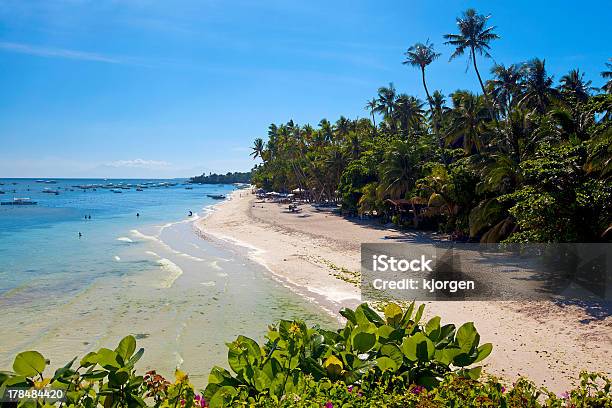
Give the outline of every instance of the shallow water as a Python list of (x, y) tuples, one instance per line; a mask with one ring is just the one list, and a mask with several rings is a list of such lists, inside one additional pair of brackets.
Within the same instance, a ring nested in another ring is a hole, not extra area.
[[(146, 351), (140, 366), (142, 370), (153, 368), (169, 376), (177, 366), (190, 373), (193, 383), (202, 386), (211, 367), (216, 364), (226, 365), (226, 343), (240, 334), (247, 335), (261, 341), (269, 323), (280, 318), (299, 318), (333, 328), (338, 322), (317, 306), (298, 296), (271, 278), (264, 269), (233, 248), (225, 248), (198, 237), (193, 229), (193, 221), (207, 212), (207, 207), (214, 203), (206, 194), (230, 192), (233, 186), (195, 186), (190, 191), (180, 185), (137, 192), (133, 189), (117, 195), (109, 191), (70, 191), (71, 185), (97, 183), (101, 181), (65, 180), (49, 186), (29, 181), (4, 179), (0, 190), (17, 189), (16, 197), (27, 195), (40, 203), (37, 207), (1, 207), (0, 218), (0, 334), (0, 369), (9, 369), (15, 353), (27, 349), (35, 349), (43, 353), (56, 366), (96, 348), (114, 346), (125, 334), (134, 334)], [(60, 195), (40, 193), (43, 187), (60, 188)], [(194, 217), (186, 217), (188, 209), (195, 212)], [(0, 197), (2, 201), (12, 198), (6, 193)], [(92, 220), (83, 219), (90, 213)]]

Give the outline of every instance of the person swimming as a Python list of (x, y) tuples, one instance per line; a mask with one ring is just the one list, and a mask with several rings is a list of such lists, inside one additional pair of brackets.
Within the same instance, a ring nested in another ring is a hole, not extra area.
[(137, 218), (141, 215), (139, 213), (136, 214)]
[(188, 216), (190, 217), (194, 214), (193, 213), (190, 209), (189, 212)]
[(82, 233), (80, 231), (78, 234), (79, 239), (80, 238), (82, 237)]

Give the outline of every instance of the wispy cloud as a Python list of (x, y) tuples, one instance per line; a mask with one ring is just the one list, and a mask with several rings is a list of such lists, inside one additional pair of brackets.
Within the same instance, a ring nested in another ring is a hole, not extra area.
[(38, 56), (45, 57), (91, 61), (114, 64), (126, 63), (120, 59), (101, 54), (67, 49), (42, 47), (23, 43), (5, 42), (0, 42), (0, 49), (7, 51)]
[(142, 159), (138, 158), (139, 159), (127, 160), (119, 160), (111, 162), (105, 164), (106, 166), (118, 168), (122, 167), (135, 168), (146, 168), (150, 169), (157, 168), (165, 168), (170, 166), (171, 164), (165, 161), (147, 160)]

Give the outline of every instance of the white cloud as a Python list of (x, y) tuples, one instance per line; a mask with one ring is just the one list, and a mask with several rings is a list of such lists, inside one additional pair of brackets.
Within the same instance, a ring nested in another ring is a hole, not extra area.
[(139, 159), (127, 160), (119, 160), (111, 162), (105, 164), (106, 166), (118, 168), (122, 167), (135, 168), (139, 168), (156, 169), (169, 167), (171, 164), (165, 161), (147, 160), (142, 159), (138, 158)]
[(45, 57), (65, 58), (70, 59), (91, 61), (115, 64), (125, 63), (124, 62), (116, 58), (100, 54), (73, 50), (35, 46), (27, 44), (10, 42), (0, 42), (0, 49), (19, 53)]

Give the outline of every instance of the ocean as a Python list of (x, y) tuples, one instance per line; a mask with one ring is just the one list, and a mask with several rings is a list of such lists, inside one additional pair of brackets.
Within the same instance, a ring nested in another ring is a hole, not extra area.
[[(39, 181), (31, 179), (0, 179), (0, 202), (12, 201), (14, 197), (28, 198), (38, 205), (24, 206), (0, 205), (0, 370), (10, 369), (14, 355), (23, 350), (39, 350), (56, 367), (76, 356), (101, 347), (112, 347), (125, 335), (134, 334), (146, 351), (140, 369), (155, 369), (169, 377), (177, 366), (188, 372), (196, 385), (203, 386), (212, 365), (226, 366), (226, 344), (240, 334), (262, 341), (268, 325), (278, 319), (300, 318), (309, 322), (335, 327), (337, 320), (309, 301), (298, 296), (271, 277), (263, 267), (249, 260), (242, 250), (206, 240), (196, 234), (193, 222), (209, 213), (217, 201), (207, 195), (228, 194), (236, 188), (231, 185), (187, 185), (184, 180), (108, 180), (64, 179)], [(98, 187), (112, 184), (113, 189)]]

